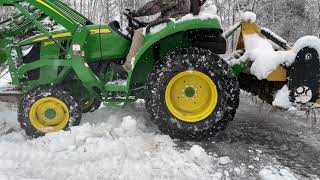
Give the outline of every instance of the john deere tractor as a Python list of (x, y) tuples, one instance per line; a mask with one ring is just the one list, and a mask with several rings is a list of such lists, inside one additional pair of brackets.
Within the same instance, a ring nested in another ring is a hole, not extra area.
[[(128, 19), (130, 29), (145, 28), (144, 42), (142, 47), (136, 55), (127, 78), (110, 68), (111, 63), (123, 64), (130, 48), (132, 34), (127, 35), (122, 32), (118, 21), (114, 21), (108, 24), (95, 24), (85, 17), (58, 0), (0, 0), (0, 6), (13, 6), (20, 12), (11, 18), (0, 23), (0, 60), (8, 66), (12, 79), (12, 83), (21, 96), (18, 111), (18, 121), (28, 136), (38, 137), (49, 133), (67, 129), (80, 124), (82, 113), (97, 110), (102, 102), (106, 105), (118, 107), (125, 107), (128, 103), (133, 103), (138, 99), (144, 99), (147, 110), (152, 120), (162, 132), (176, 138), (187, 140), (202, 140), (213, 136), (218, 132), (225, 129), (229, 123), (234, 117), (239, 104), (239, 91), (238, 75), (244, 87), (254, 81), (247, 71), (250, 66), (250, 61), (230, 67), (218, 54), (226, 53), (226, 41), (219, 18), (215, 16), (195, 17), (177, 21), (170, 19), (150, 24), (139, 21), (128, 14), (124, 14)], [(287, 84), (287, 72), (283, 67), (279, 67), (267, 81), (277, 85)], [(263, 36), (257, 27), (245, 21), (241, 25), (243, 34), (248, 33), (258, 33)], [(51, 31), (44, 25), (43, 20), (49, 18), (61, 26), (59, 30)], [(240, 39), (238, 48), (243, 49), (245, 45)], [(35, 31), (40, 33), (30, 37)]]
[[(149, 24), (141, 22), (128, 14), (124, 14), (128, 19), (131, 29), (145, 28), (145, 36), (143, 46), (135, 57), (132, 68), (125, 79), (110, 67), (110, 63), (123, 64), (130, 48), (132, 36), (122, 33), (119, 23), (115, 21), (108, 24), (95, 24), (62, 2), (57, 0), (0, 0), (0, 6), (14, 6), (20, 13), (9, 19), (1, 22), (2, 26), (0, 33), (0, 59), (7, 64), (12, 78), (12, 83), (22, 94), (19, 104), (18, 113), (18, 121), (28, 136), (38, 137), (48, 133), (63, 130), (67, 130), (72, 126), (79, 125), (82, 113), (96, 110), (102, 102), (111, 106), (123, 107), (140, 99), (144, 99), (147, 110), (161, 131), (175, 138), (188, 139), (202, 139), (210, 137), (224, 129), (234, 116), (239, 103), (239, 86), (236, 78), (228, 64), (216, 54), (224, 54), (226, 50), (226, 40), (222, 35), (223, 31), (220, 21), (215, 17), (202, 20), (195, 17), (184, 21), (177, 21), (167, 20), (157, 23)], [(55, 31), (51, 31), (43, 25), (43, 19), (49, 18), (64, 28)], [(23, 36), (31, 31), (39, 31), (39, 34), (28, 38)], [(166, 24), (165, 28), (157, 31), (159, 24)]]

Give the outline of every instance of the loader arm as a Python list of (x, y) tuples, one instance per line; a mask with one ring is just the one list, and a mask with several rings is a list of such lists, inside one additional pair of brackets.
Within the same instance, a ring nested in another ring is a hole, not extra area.
[[(22, 5), (21, 3), (25, 2), (30, 4), (31, 5), (36, 9), (38, 9), (61, 25), (70, 32), (72, 33), (76, 30), (79, 25), (88, 25), (93, 24), (90, 20), (85, 17), (69, 7), (69, 6), (60, 1), (56, 0), (0, 0), (0, 5), (3, 6), (13, 6), (22, 11), (21, 7), (26, 10)], [(26, 11), (25, 11), (21, 13), (25, 16), (27, 16), (31, 14), (26, 14)], [(29, 19), (35, 24), (34, 17), (30, 18)]]

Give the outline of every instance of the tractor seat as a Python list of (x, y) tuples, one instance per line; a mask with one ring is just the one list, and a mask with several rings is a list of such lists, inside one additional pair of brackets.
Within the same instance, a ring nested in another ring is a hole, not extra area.
[(122, 32), (120, 24), (118, 21), (113, 21), (108, 24), (111, 29), (115, 32), (117, 33), (124, 38), (130, 40), (130, 41), (132, 40), (129, 35), (129, 32), (127, 35)]

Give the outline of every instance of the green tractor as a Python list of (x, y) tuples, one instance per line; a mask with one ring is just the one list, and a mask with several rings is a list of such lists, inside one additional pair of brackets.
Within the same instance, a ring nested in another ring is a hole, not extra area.
[[(0, 23), (11, 26), (2, 28), (0, 32), (0, 57), (8, 66), (12, 79), (12, 83), (22, 94), (18, 110), (18, 121), (28, 136), (38, 137), (48, 133), (68, 129), (73, 126), (79, 125), (83, 113), (98, 109), (101, 103), (112, 106), (123, 107), (140, 99), (144, 99), (147, 110), (161, 131), (175, 138), (197, 140), (208, 138), (225, 128), (229, 121), (233, 120), (239, 101), (239, 86), (236, 78), (228, 64), (216, 54), (224, 54), (226, 50), (226, 40), (222, 35), (223, 31), (220, 21), (215, 17), (202, 20), (197, 18), (176, 22), (168, 20), (155, 24), (147, 24), (139, 21), (128, 14), (123, 13), (128, 19), (130, 27), (135, 29), (145, 27), (145, 34), (144, 45), (137, 54), (127, 78), (122, 77), (109, 67), (111, 62), (123, 65), (131, 44), (130, 35), (123, 34), (117, 21), (106, 24), (95, 24), (85, 17), (58, 0), (0, 0), (0, 6), (12, 6), (21, 12), (12, 18)], [(57, 31), (50, 31), (40, 22), (48, 16), (64, 28)], [(28, 38), (20, 38), (29, 29), (38, 30), (41, 34)], [(157, 32), (159, 23), (167, 25)]]
[[(215, 16), (203, 18), (195, 17), (177, 21), (167, 20), (154, 24), (145, 24), (125, 13), (131, 28), (136, 29), (144, 27), (145, 31), (144, 44), (137, 54), (128, 75), (125, 79), (110, 67), (111, 63), (123, 64), (128, 53), (131, 43), (131, 36), (122, 33), (119, 23), (115, 21), (108, 24), (95, 24), (85, 17), (58, 0), (0, 0), (0, 6), (13, 6), (20, 12), (13, 17), (0, 23), (0, 61), (8, 66), (12, 79), (12, 83), (21, 94), (18, 111), (18, 121), (28, 136), (35, 137), (43, 136), (47, 133), (65, 130), (80, 124), (82, 113), (92, 112), (98, 109), (102, 103), (109, 106), (122, 107), (139, 99), (144, 99), (147, 110), (152, 120), (162, 132), (176, 138), (187, 140), (201, 140), (209, 138), (227, 127), (228, 123), (234, 119), (239, 103), (240, 88), (237, 77), (243, 78), (242, 85), (252, 81), (246, 72), (251, 64), (247, 62), (231, 67), (218, 55), (226, 53), (226, 41), (220, 20)], [(271, 75), (270, 82), (286, 84), (286, 72), (280, 69)], [(61, 26), (60, 30), (50, 31), (42, 23), (44, 19), (49, 17)], [(40, 34), (27, 38), (31, 30), (38, 30)], [(243, 33), (248, 32), (246, 23), (242, 23)], [(244, 48), (242, 44), (240, 39), (238, 48)]]

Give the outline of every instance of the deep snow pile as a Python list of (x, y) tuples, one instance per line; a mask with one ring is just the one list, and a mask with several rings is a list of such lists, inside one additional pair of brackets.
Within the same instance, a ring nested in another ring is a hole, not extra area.
[[(194, 146), (189, 150), (180, 151), (176, 147), (176, 145), (170, 137), (158, 134), (154, 127), (146, 127), (146, 123), (144, 118), (138, 115), (134, 117), (130, 116), (123, 112), (115, 110), (101, 109), (96, 114), (90, 114), (84, 117), (84, 121), (91, 121), (78, 127), (74, 127), (71, 131), (54, 133), (41, 138), (30, 140), (26, 139), (25, 135), (19, 130), (14, 112), (2, 108), (0, 113), (6, 113), (6, 116), (1, 116), (1, 122), (7, 122), (19, 131), (4, 135), (0, 139), (0, 179), (10, 178), (15, 179), (23, 178), (30, 179), (36, 178), (41, 179), (75, 179), (199, 179), (212, 179), (215, 172), (215, 165), (211, 164), (214, 157), (208, 155), (202, 147), (198, 146)], [(95, 122), (94, 119), (98, 119), (106, 122)]]

